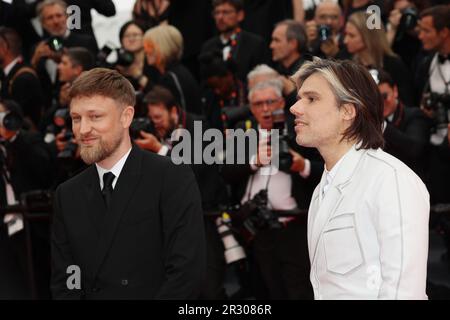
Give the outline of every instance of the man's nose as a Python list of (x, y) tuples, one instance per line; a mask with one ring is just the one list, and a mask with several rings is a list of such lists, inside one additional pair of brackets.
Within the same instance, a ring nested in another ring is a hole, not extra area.
[(296, 103), (289, 108), (289, 110), (292, 114), (296, 116), (300, 115), (301, 112), (300, 107), (300, 101), (297, 101)]
[(90, 121), (86, 119), (81, 119), (80, 124), (80, 134), (84, 135), (88, 133), (92, 130), (92, 127)]

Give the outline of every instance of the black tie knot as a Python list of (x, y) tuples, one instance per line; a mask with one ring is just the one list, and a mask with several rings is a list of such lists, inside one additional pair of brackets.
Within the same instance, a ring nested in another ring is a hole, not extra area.
[(103, 190), (110, 189), (108, 190), (113, 190), (112, 186), (115, 176), (112, 172), (106, 172), (103, 176)]

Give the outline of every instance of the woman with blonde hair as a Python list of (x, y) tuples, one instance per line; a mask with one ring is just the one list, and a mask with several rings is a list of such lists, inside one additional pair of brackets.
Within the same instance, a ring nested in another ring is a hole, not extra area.
[(176, 97), (181, 108), (193, 113), (201, 114), (201, 110), (200, 87), (189, 70), (180, 63), (183, 53), (183, 38), (179, 30), (171, 25), (160, 25), (150, 29), (145, 32), (143, 42), (147, 62), (146, 73), (149, 79), (149, 84), (148, 89), (157, 84), (167, 87)]
[(400, 98), (407, 105), (413, 105), (412, 85), (409, 71), (403, 62), (391, 49), (383, 26), (380, 28), (368, 29), (367, 24), (369, 16), (364, 12), (356, 12), (349, 17), (345, 26), (345, 32), (344, 43), (348, 51), (352, 56), (353, 60), (365, 66), (369, 69), (383, 69), (391, 75), (398, 85)]

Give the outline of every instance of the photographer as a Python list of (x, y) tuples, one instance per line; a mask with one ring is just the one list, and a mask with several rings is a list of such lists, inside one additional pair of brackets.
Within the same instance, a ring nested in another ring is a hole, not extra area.
[[(304, 209), (308, 208), (314, 184), (318, 181), (323, 164), (315, 160), (313, 149), (302, 148), (295, 151), (291, 148), (285, 151), (280, 140), (280, 171), (270, 163), (273, 155), (269, 147), (268, 134), (266, 130), (271, 130), (279, 123), (275, 121), (274, 111), (283, 114), (284, 102), (282, 95), (282, 82), (270, 80), (256, 85), (249, 92), (250, 107), (254, 118), (249, 129), (256, 129), (258, 133), (258, 154), (250, 155), (246, 150), (237, 150), (245, 153), (246, 164), (223, 165), (222, 173), (227, 182), (231, 184), (235, 201), (241, 203), (243, 208), (254, 205), (267, 214), (272, 214), (271, 218), (266, 221), (254, 221), (254, 215), (248, 217), (255, 222), (255, 225), (267, 223), (267, 226), (257, 230), (249, 249), (253, 253), (256, 269), (261, 273), (262, 283), (254, 282), (256, 298), (285, 299), (307, 299), (313, 297), (309, 281), (309, 266), (306, 239), (306, 216), (292, 216), (280, 218), (274, 215), (274, 210), (289, 211), (298, 208)], [(262, 212), (254, 212), (257, 216)], [(240, 213), (234, 219), (239, 219)], [(267, 197), (263, 199), (266, 191)]]
[(204, 52), (199, 58), (200, 62), (200, 70), (202, 81), (205, 85), (203, 93), (204, 115), (210, 127), (223, 131), (227, 128), (222, 117), (222, 109), (225, 107), (240, 108), (246, 105), (245, 89), (243, 84), (235, 75), (236, 64), (231, 60), (224, 61), (221, 56), (221, 53), (217, 51)]
[(305, 31), (302, 24), (294, 20), (285, 20), (278, 23), (275, 27), (272, 34), (272, 39), (270, 44), (270, 48), (272, 52), (272, 61), (276, 64), (275, 68), (282, 76), (291, 76), (302, 64), (304, 60), (304, 56), (307, 52), (307, 39)]
[(3, 70), (4, 76), (1, 81), (1, 97), (4, 99), (11, 99), (17, 101), (23, 109), (26, 122), (30, 128), (37, 129), (41, 118), (41, 114), (43, 110), (44, 97), (40, 81), (35, 70), (25, 63), (22, 54), (22, 40), (18, 33), (12, 29), (4, 27), (0, 27), (0, 66)]
[(341, 7), (334, 1), (326, 0), (317, 5), (314, 14), (314, 19), (305, 23), (309, 49), (313, 55), (328, 58), (347, 58), (343, 41), (344, 37), (342, 31), (341, 33), (343, 19)]
[(47, 107), (51, 105), (51, 99), (56, 96), (57, 89), (59, 85), (57, 77), (57, 65), (60, 61), (63, 52), (63, 48), (78, 47), (83, 47), (87, 49), (94, 55), (97, 53), (98, 49), (94, 38), (88, 35), (71, 32), (67, 26), (67, 21), (68, 17), (66, 12), (67, 6), (65, 2), (60, 0), (44, 0), (37, 5), (36, 10), (44, 31), (42, 37), (42, 41), (38, 43), (32, 55), (31, 62), (32, 66), (36, 69), (42, 84), (47, 99), (46, 103)]
[[(33, 190), (40, 190), (48, 188), (50, 184), (49, 178), (51, 170), (51, 158), (39, 134), (22, 130), (23, 116), (20, 106), (11, 100), (0, 101), (0, 136), (1, 140), (0, 151), (0, 167), (1, 171), (0, 184), (0, 207), (19, 203), (21, 194)], [(5, 264), (18, 263), (18, 268), (12, 271), (11, 279), (2, 283), (10, 283), (14, 277), (18, 277), (18, 283), (27, 281), (27, 267), (24, 229), (24, 222), (21, 214), (10, 213), (1, 217), (0, 230), (0, 251), (6, 250), (11, 253), (10, 261), (1, 260), (1, 270)], [(49, 298), (49, 290), (48, 286), (49, 272), (48, 223), (44, 222), (31, 226), (31, 232), (33, 244), (33, 257), (36, 270), (38, 295), (43, 298)], [(10, 288), (12, 293), (18, 288)], [(20, 298), (28, 298), (26, 295)], [(40, 251), (37, 255), (35, 250)]]
[(418, 18), (418, 9), (414, 3), (414, 1), (406, 0), (396, 1), (391, 3), (392, 9), (389, 15), (389, 19), (386, 25), (386, 32), (387, 38), (394, 52), (398, 54), (409, 68), (411, 69), (415, 68), (416, 58), (421, 48), (421, 44), (416, 29)]
[(404, 162), (420, 176), (424, 178), (425, 163), (427, 147), (430, 136), (431, 121), (418, 107), (405, 106), (398, 96), (398, 90), (397, 85), (390, 75), (386, 72), (382, 70), (371, 70), (372, 75), (378, 85), (379, 90), (384, 101), (384, 110), (383, 115), (385, 120), (384, 125), (384, 133), (385, 144), (384, 151), (388, 152)]
[(431, 133), (430, 141), (431, 147), (429, 169), (429, 185), (431, 200), (432, 204), (445, 202), (450, 204), (450, 193), (449, 195), (446, 188), (450, 174), (450, 169), (446, 155), (448, 146), (447, 142), (449, 118), (448, 113), (450, 106), (450, 61), (448, 58), (450, 54), (450, 7), (443, 5), (429, 8), (421, 13), (419, 24), (420, 28), (419, 37), (423, 43), (424, 49), (435, 52), (423, 60), (417, 74), (416, 81), (423, 84), (421, 108), (433, 121), (433, 127)]
[[(131, 136), (136, 144), (143, 149), (165, 156), (171, 156), (171, 150), (180, 141), (177, 129), (185, 129), (194, 139), (194, 124), (201, 122), (200, 118), (184, 111), (178, 107), (172, 94), (169, 90), (161, 86), (156, 86), (146, 94), (144, 101), (148, 110), (146, 116), (151, 122), (141, 119), (135, 119), (130, 128)], [(217, 233), (217, 229), (212, 219), (205, 217), (205, 231), (207, 239), (207, 272), (205, 284), (201, 293), (202, 299), (222, 299), (226, 297), (223, 287), (224, 276), (223, 261), (223, 245)], [(190, 159), (192, 167), (201, 194), (202, 206), (203, 211), (212, 211), (218, 209), (219, 204), (225, 203), (224, 185), (215, 165), (194, 164), (194, 159)], [(194, 144), (199, 142), (191, 140), (191, 154), (194, 158)]]
[(61, 61), (58, 65), (58, 79), (61, 84), (58, 95), (58, 101), (55, 101), (53, 106), (45, 114), (42, 123), (42, 129), (45, 134), (44, 139), (56, 160), (55, 181), (54, 186), (58, 185), (72, 176), (85, 166), (79, 156), (78, 149), (72, 134), (68, 105), (70, 101), (68, 95), (73, 82), (77, 79), (82, 72), (94, 68), (94, 57), (87, 49), (79, 47), (74, 47), (65, 50), (62, 56)]
[[(136, 91), (143, 91), (148, 82), (148, 78), (143, 74), (145, 59), (145, 54), (143, 46), (143, 39), (144, 31), (140, 25), (133, 21), (127, 21), (121, 28), (119, 32), (120, 43), (122, 47), (122, 51), (118, 51), (118, 58), (115, 64), (115, 68), (131, 82)], [(129, 59), (127, 53), (130, 57)]]

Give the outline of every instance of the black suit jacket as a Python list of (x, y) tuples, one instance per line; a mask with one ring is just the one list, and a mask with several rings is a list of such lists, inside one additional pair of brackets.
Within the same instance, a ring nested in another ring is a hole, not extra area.
[[(177, 166), (171, 163), (170, 159), (141, 150), (134, 145), (120, 175), (112, 196), (111, 209), (107, 212), (102, 198), (96, 166), (92, 164), (83, 172), (59, 186), (56, 192), (54, 218), (52, 232), (52, 274), (51, 287), (54, 298), (119, 299), (187, 299), (196, 298), (200, 291), (201, 279), (205, 269), (205, 248), (202, 215), (199, 193), (192, 171), (185, 166)], [(66, 268), (71, 265), (78, 265), (81, 270), (81, 290), (68, 290), (66, 286)], [(104, 213), (104, 219), (100, 224), (101, 218), (100, 213)]]
[[(21, 193), (33, 190), (45, 189), (49, 187), (51, 182), (49, 178), (51, 170), (51, 156), (44, 142), (39, 134), (20, 131), (13, 142), (9, 142), (5, 143), (5, 147), (7, 154), (6, 160), (2, 156), (0, 161), (4, 161), (10, 175), (11, 183), (18, 201)], [(6, 191), (3, 180), (0, 181), (0, 205), (6, 205)]]
[(419, 108), (399, 106), (391, 123), (387, 123), (384, 133), (385, 143), (385, 151), (393, 155), (401, 160), (417, 173), (419, 176), (424, 177), (426, 151), (430, 136), (430, 130), (432, 126), (432, 121), (424, 115)]
[[(247, 74), (256, 66), (260, 64), (267, 64), (270, 62), (269, 55), (268, 46), (261, 37), (255, 34), (242, 30), (237, 39), (237, 45), (232, 51), (232, 57), (237, 66), (236, 75), (241, 81), (246, 82)], [(222, 51), (223, 46), (219, 35), (207, 41), (202, 47), (201, 54), (212, 51)]]

